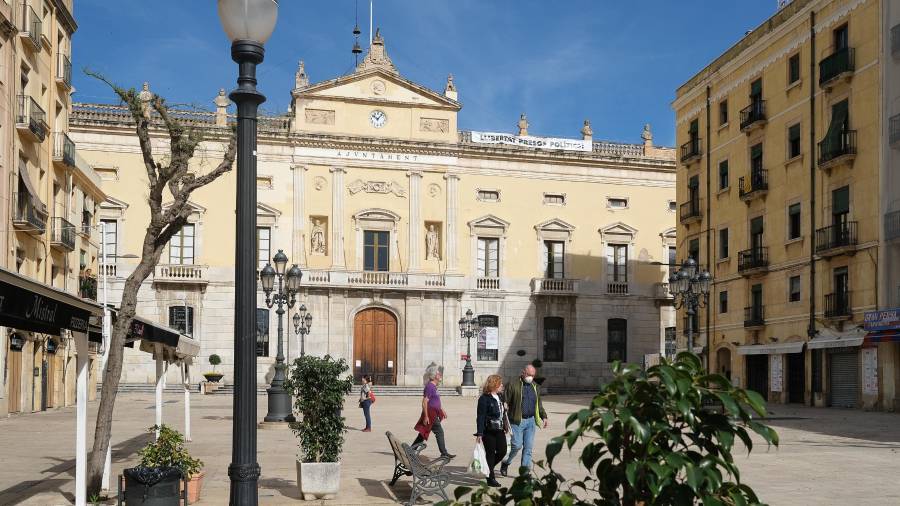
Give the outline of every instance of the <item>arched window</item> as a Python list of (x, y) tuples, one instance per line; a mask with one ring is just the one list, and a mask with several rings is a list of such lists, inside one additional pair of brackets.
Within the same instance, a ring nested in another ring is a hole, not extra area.
[(257, 357), (269, 357), (269, 310), (264, 308), (257, 308), (256, 313), (256, 326), (257, 330), (256, 353)]
[(615, 318), (608, 320), (608, 356), (607, 361), (610, 362), (618, 361), (625, 362), (627, 359), (627, 320)]
[(499, 337), (499, 318), (494, 315), (485, 315), (478, 315), (480, 329), (477, 336), (477, 361), (498, 361)]
[(544, 324), (543, 362), (560, 362), (564, 361), (564, 319), (560, 317), (544, 317)]
[(179, 331), (189, 336), (193, 336), (193, 324), (194, 322), (193, 307), (180, 305), (178, 306), (169, 306), (169, 327)]

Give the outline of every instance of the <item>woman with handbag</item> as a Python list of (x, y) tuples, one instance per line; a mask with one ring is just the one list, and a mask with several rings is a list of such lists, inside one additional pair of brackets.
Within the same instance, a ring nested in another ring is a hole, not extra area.
[(362, 432), (371, 432), (371, 420), (370, 409), (375, 397), (372, 388), (372, 379), (370, 375), (364, 375), (362, 378), (362, 385), (360, 391), (359, 407), (363, 409), (366, 424)]
[(490, 375), (483, 385), (483, 392), (478, 401), (477, 408), (476, 429), (476, 441), (484, 446), (488, 468), (485, 473), (487, 477), (487, 485), (497, 488), (501, 484), (496, 480), (494, 468), (503, 459), (507, 452), (506, 433), (508, 426), (506, 409), (502, 394), (502, 378), (498, 375)]

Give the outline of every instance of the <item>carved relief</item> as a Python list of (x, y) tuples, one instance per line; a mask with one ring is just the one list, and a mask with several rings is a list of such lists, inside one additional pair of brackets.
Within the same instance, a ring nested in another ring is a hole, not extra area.
[(384, 82), (380, 80), (374, 80), (371, 85), (372, 92), (376, 95), (380, 95), (384, 94), (386, 90), (386, 86)]
[(311, 217), (312, 225), (310, 235), (310, 251), (312, 255), (318, 255), (323, 256), (327, 254), (327, 234), (326, 236), (327, 219), (323, 217)]
[(333, 125), (335, 122), (335, 110), (309, 109), (305, 109), (305, 117), (306, 123), (312, 124)]
[(441, 192), (441, 189), (439, 185), (435, 183), (431, 183), (428, 187), (428, 193), (432, 198), (436, 198), (440, 196)]
[(402, 198), (406, 198), (406, 190), (398, 183), (394, 181), (390, 182), (380, 181), (363, 181), (358, 179), (348, 184), (347, 188), (351, 195), (361, 192), (380, 194), (387, 194), (392, 193), (397, 196)]
[(327, 186), (327, 181), (324, 177), (320, 176), (317, 176), (314, 180), (313, 184), (315, 189), (315, 190), (320, 191), (324, 190)]
[(424, 132), (447, 133), (449, 130), (449, 120), (445, 119), (429, 118), (420, 118), (420, 131)]

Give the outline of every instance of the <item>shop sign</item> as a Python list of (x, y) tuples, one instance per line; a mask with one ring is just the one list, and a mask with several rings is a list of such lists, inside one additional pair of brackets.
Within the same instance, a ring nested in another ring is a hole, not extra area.
[(864, 329), (869, 332), (878, 331), (900, 329), (900, 308), (866, 312), (864, 318)]

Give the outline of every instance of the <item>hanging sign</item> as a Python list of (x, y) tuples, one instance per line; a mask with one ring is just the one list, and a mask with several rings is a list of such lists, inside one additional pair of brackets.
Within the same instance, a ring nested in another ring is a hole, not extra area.
[(864, 324), (865, 330), (870, 332), (874, 331), (891, 330), (900, 328), (900, 309), (890, 309), (884, 310), (866, 312), (864, 316)]
[(471, 131), (471, 138), (472, 142), (481, 144), (508, 145), (546, 150), (580, 151), (585, 152), (589, 152), (593, 150), (592, 141), (588, 140), (542, 137), (513, 135), (503, 133), (483, 132)]

